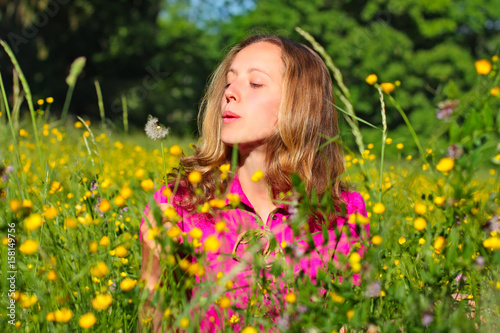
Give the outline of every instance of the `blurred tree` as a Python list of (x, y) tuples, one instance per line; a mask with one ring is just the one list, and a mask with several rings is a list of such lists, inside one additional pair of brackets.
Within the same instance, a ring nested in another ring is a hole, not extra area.
[[(500, 50), (500, 13), (496, 3), (486, 0), (465, 0), (460, 2), (449, 0), (413, 0), (401, 1), (387, 0), (349, 1), (315, 0), (300, 1), (292, 0), (256, 0), (256, 8), (247, 15), (240, 15), (224, 25), (220, 30), (224, 42), (231, 44), (252, 33), (259, 32), (278, 33), (299, 41), (303, 40), (292, 30), (298, 25), (313, 35), (325, 48), (342, 71), (346, 82), (350, 88), (356, 110), (360, 116), (373, 122), (380, 123), (380, 110), (376, 91), (363, 81), (369, 73), (376, 73), (381, 81), (389, 82), (402, 81), (401, 88), (395, 92), (404, 107), (415, 121), (418, 132), (425, 136), (431, 133), (436, 120), (435, 113), (437, 101), (454, 97), (444, 94), (454, 89), (443, 89), (444, 85), (453, 81), (459, 93), (472, 85), (476, 77), (474, 66), (474, 59), (491, 56)], [(393, 128), (403, 123), (397, 112), (388, 108), (388, 121)]]
[[(377, 92), (363, 81), (367, 74), (376, 73), (381, 81), (401, 80), (402, 86), (395, 93), (423, 136), (430, 133), (436, 120), (435, 113), (437, 102), (455, 96), (471, 85), (475, 78), (474, 59), (490, 56), (500, 50), (500, 15), (493, 1), (483, 0), (408, 0), (404, 1), (386, 0), (234, 0), (117, 0), (109, 2), (93, 0), (0, 0), (0, 37), (8, 42), (14, 50), (37, 97), (54, 96), (56, 101), (53, 111), (61, 110), (67, 87), (64, 81), (72, 61), (79, 56), (87, 57), (86, 68), (76, 86), (70, 112), (95, 117), (99, 114), (93, 80), (100, 80), (105, 102), (106, 116), (112, 118), (121, 117), (121, 95), (127, 98), (131, 123), (142, 125), (150, 113), (157, 116), (180, 135), (194, 133), (197, 108), (208, 77), (227, 48), (251, 33), (276, 33), (302, 41), (293, 29), (298, 25), (315, 36), (339, 66), (350, 89), (358, 115), (376, 123), (380, 122)], [(9, 79), (9, 63), (0, 51), (0, 66), (5, 81)], [(398, 114), (388, 109), (388, 121), (393, 128), (403, 123)]]
[[(99, 80), (103, 94), (106, 117), (112, 119), (122, 116), (122, 95), (127, 99), (131, 124), (145, 124), (148, 112), (167, 120), (173, 131), (179, 134), (192, 134), (196, 114), (195, 109), (217, 53), (211, 52), (211, 41), (201, 29), (181, 15), (179, 4), (158, 0), (119, 0), (108, 2), (93, 0), (81, 0), (77, 1), (61, 0), (40, 1), (22, 0), (10, 1), (0, 0), (0, 36), (9, 43), (26, 75), (36, 99), (52, 95), (56, 100), (51, 112), (61, 112), (67, 88), (65, 81), (71, 62), (79, 56), (87, 57), (87, 64), (75, 88), (70, 112), (91, 117), (98, 117), (97, 97), (93, 81)], [(0, 62), (3, 77), (8, 81), (10, 64), (4, 53), (0, 51)]]

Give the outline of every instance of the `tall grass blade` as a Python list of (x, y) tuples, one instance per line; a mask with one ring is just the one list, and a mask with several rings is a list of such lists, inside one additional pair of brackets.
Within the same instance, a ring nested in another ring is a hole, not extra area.
[(74, 88), (76, 84), (76, 80), (82, 71), (85, 65), (86, 61), (86, 57), (77, 57), (73, 62), (70, 68), (70, 72), (66, 78), (66, 82), (68, 85), (68, 89), (65, 100), (61, 117), (63, 124), (66, 122), (67, 115), (69, 108), (70, 103)]
[(35, 113), (31, 91), (26, 79), (14, 54), (8, 44), (4, 41), (0, 39), (0, 44), (5, 50), (19, 75), (19, 78), (23, 87), (30, 112), (32, 121), (33, 128), (37, 149), (40, 166), (42, 170), (42, 175), (45, 174), (45, 165), (43, 161), (41, 147), (35, 115)]
[(103, 102), (102, 94), (99, 82), (96, 79), (94, 82), (98, 99), (98, 103), (100, 114), (101, 120), (101, 124), (102, 128), (105, 128), (105, 112)]
[(123, 113), (123, 119), (124, 131), (127, 135), (129, 131), (128, 115), (128, 111), (127, 102), (126, 96), (123, 95), (121, 96)]

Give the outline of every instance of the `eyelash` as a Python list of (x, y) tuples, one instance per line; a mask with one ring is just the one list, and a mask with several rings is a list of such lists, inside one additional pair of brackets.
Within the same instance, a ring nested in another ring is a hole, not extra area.
[[(263, 86), (263, 84), (250, 83), (250, 86), (253, 88), (259, 88)], [(227, 89), (230, 85), (230, 83), (229, 83), (225, 85), (224, 88), (225, 89)]]

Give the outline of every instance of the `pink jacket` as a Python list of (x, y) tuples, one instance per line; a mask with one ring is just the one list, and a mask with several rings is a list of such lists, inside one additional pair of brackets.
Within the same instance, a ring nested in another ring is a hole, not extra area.
[[(337, 226), (348, 224), (352, 232), (350, 238), (343, 232), (337, 244), (335, 230), (329, 230), (329, 240), (326, 246), (322, 246), (323, 238), (321, 231), (312, 236), (317, 249), (306, 256), (300, 257), (307, 248), (307, 239), (297, 241), (297, 237), (294, 237), (292, 228), (286, 223), (286, 219), (291, 218), (290, 205), (281, 204), (273, 211), (269, 215), (266, 226), (263, 225), (241, 187), (237, 174), (229, 185), (230, 193), (239, 195), (243, 208), (232, 208), (227, 198), (225, 209), (218, 210), (216, 220), (208, 214), (203, 214), (196, 211), (189, 213), (174, 204), (176, 211), (181, 218), (177, 225), (182, 231), (188, 233), (194, 227), (200, 228), (203, 234), (200, 241), (203, 245), (207, 237), (213, 235), (217, 237), (220, 243), (220, 249), (214, 253), (207, 252), (207, 264), (204, 268), (205, 272), (201, 279), (197, 276), (196, 283), (208, 280), (217, 281), (217, 275), (222, 276), (219, 290), (202, 290), (203, 286), (194, 288), (193, 295), (197, 292), (202, 295), (223, 294), (231, 299), (231, 304), (241, 309), (246, 309), (248, 301), (252, 296), (252, 287), (256, 284), (250, 279), (251, 271), (244, 263), (253, 259), (244, 251), (249, 244), (244, 244), (244, 238), (235, 248), (236, 259), (231, 256), (239, 235), (248, 230), (266, 230), (265, 235), (261, 240), (264, 248), (273, 234), (280, 249), (283, 241), (294, 248), (299, 264), (292, 267), (293, 262), (287, 255), (285, 267), (297, 274), (302, 270), (314, 280), (317, 273), (331, 257), (334, 249), (346, 255), (348, 254), (352, 245), (357, 242), (356, 226), (342, 217), (337, 218)], [(366, 210), (364, 201), (361, 195), (355, 192), (343, 192), (342, 196), (345, 201), (347, 216), (356, 213), (366, 216)], [(219, 330), (222, 310), (214, 304), (207, 312), (200, 324), (201, 332), (215, 332)], [(284, 286), (280, 283), (280, 292), (271, 291), (268, 299), (263, 302), (267, 307), (260, 310), (276, 318), (280, 314), (279, 305), (283, 304), (283, 300), (286, 293)], [(167, 203), (168, 199), (162, 194), (165, 185), (153, 195), (158, 203)], [(226, 225), (226, 231), (219, 233), (214, 229), (217, 221), (224, 221)], [(225, 327), (228, 320), (235, 314), (230, 307), (225, 315)], [(235, 331), (239, 331), (243, 325), (242, 321), (231, 325)], [(228, 279), (233, 283), (232, 287), (225, 292), (225, 283)], [(276, 255), (275, 251), (270, 251), (268, 262)], [(355, 275), (353, 283), (359, 284), (359, 277)], [(369, 235), (369, 227), (367, 223), (365, 227), (367, 238)], [(175, 195), (186, 195), (181, 191)], [(187, 237), (191, 242), (191, 236)], [(357, 252), (363, 252), (362, 248)], [(145, 212), (147, 216), (148, 207)]]

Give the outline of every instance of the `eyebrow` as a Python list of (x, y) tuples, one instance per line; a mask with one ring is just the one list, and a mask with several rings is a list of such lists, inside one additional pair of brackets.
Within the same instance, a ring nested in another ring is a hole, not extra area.
[[(246, 72), (250, 73), (256, 71), (264, 74), (270, 77), (271, 77), (267, 72), (263, 70), (258, 68), (253, 67), (247, 70), (249, 71)], [(228, 71), (228, 75), (230, 72), (237, 75), (238, 73), (236, 69), (230, 68)]]

